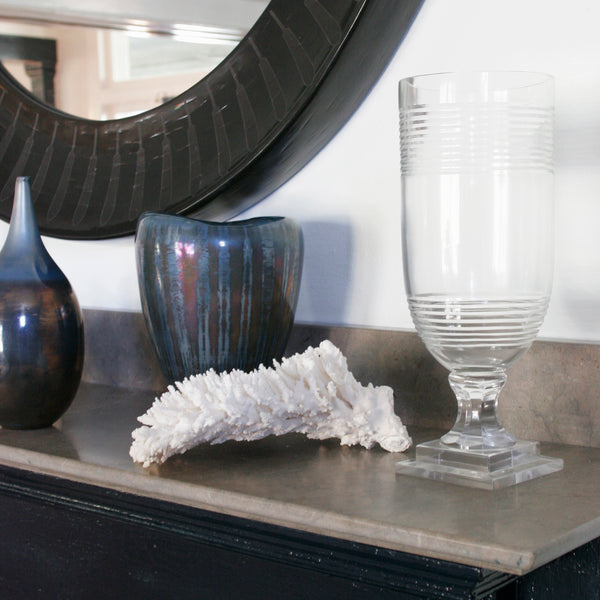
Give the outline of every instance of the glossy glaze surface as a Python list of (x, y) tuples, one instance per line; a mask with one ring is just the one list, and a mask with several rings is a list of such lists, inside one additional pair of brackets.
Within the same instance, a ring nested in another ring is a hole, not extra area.
[(267, 217), (223, 223), (214, 223), (170, 215), (147, 213), (140, 219), (136, 237), (136, 257), (142, 305), (149, 333), (165, 377), (171, 382), (212, 369), (219, 372), (235, 369), (250, 371), (261, 364), (270, 365), (274, 359), (281, 359), (292, 328), (301, 277), (303, 257), (303, 240), (300, 226), (289, 218)]
[(8, 236), (0, 254), (0, 426), (11, 428), (37, 428), (49, 426), (61, 416), (70, 404), (77, 390), (83, 369), (84, 347), (82, 316), (76, 297), (67, 279), (45, 249), (38, 232), (27, 178), (19, 178), (16, 183), (15, 201)]

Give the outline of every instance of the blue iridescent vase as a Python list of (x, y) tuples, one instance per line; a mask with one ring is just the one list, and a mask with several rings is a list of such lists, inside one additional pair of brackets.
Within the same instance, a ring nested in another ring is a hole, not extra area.
[(294, 320), (303, 263), (303, 238), (300, 226), (292, 220), (284, 217), (262, 217), (246, 220), (217, 223), (178, 216), (147, 212), (139, 218), (136, 235), (136, 260), (142, 308), (149, 334), (165, 377), (171, 382), (212, 369), (219, 372), (235, 370), (251, 371), (263, 363), (269, 367), (274, 359), (280, 360), (285, 350)]
[(48, 253), (42, 242), (35, 217), (28, 177), (19, 177), (16, 181), (13, 209), (7, 237), (0, 253), (0, 425), (5, 428), (20, 429), (32, 429), (50, 426), (67, 410), (75, 395), (80, 382), (84, 359), (84, 342), (83, 323), (79, 304), (68, 280)]

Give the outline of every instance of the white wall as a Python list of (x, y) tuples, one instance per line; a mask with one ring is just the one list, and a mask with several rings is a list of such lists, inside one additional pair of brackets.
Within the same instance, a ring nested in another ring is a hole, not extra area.
[[(381, 328), (413, 328), (406, 307), (401, 270), (399, 156), (397, 126), (397, 80), (405, 76), (432, 71), (482, 69), (536, 70), (552, 73), (556, 78), (557, 135), (556, 140), (557, 256), (554, 294), (541, 337), (600, 342), (600, 113), (600, 4), (595, 0), (445, 0), (426, 0), (418, 18), (381, 80), (353, 118), (317, 158), (279, 190), (242, 216), (282, 214), (296, 218), (304, 228), (306, 243), (305, 270), (297, 314), (299, 322), (343, 324)], [(70, 279), (83, 307), (140, 310), (132, 238), (97, 242), (77, 242), (47, 239), (46, 246)], [(2, 223), (0, 240), (7, 228)]]

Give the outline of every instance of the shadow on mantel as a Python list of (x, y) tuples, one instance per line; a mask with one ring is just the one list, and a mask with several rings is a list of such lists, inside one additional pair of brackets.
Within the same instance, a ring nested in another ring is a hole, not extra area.
[[(507, 383), (500, 397), (499, 411), (504, 425), (519, 438), (584, 446), (600, 447), (600, 345), (594, 345), (537, 341), (522, 359), (509, 370)], [(432, 358), (414, 332), (344, 327), (332, 327), (295, 324), (285, 355), (290, 355), (329, 339), (347, 356), (349, 368), (362, 384), (387, 385), (394, 389), (396, 411), (410, 431), (411, 426), (450, 429), (455, 417), (456, 403), (447, 381), (447, 371)], [(157, 395), (167, 388), (150, 342), (141, 313), (85, 309), (84, 313), (86, 352), (83, 381), (121, 387), (148, 389), (150, 394)]]

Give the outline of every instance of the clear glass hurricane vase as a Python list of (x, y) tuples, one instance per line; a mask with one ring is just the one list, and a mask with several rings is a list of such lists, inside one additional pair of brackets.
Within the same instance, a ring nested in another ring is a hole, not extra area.
[(561, 469), (561, 461), (541, 456), (537, 443), (518, 441), (500, 424), (497, 414), (498, 396), (505, 382), (507, 368), (526, 352), (542, 325), (551, 292), (553, 265), (553, 79), (548, 75), (521, 72), (427, 74), (402, 80), (399, 86), (404, 271), (409, 307), (417, 331), (431, 354), (450, 371), (449, 380), (458, 400), (457, 423), (440, 439), (417, 446), (415, 461), (399, 461), (398, 472), (482, 487), (501, 487)]

